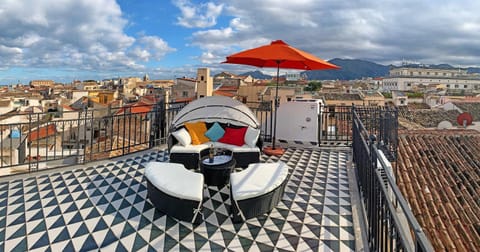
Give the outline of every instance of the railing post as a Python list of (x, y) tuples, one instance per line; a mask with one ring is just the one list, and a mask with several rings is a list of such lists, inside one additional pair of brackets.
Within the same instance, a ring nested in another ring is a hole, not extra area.
[(368, 182), (368, 202), (367, 207), (369, 222), (369, 240), (370, 246), (375, 252), (377, 245), (377, 219), (376, 199), (375, 180), (374, 178), (375, 174), (375, 159), (373, 154), (374, 152), (374, 145), (377, 137), (373, 134), (369, 136), (368, 143), (370, 156), (369, 157), (369, 161), (366, 168), (367, 172), (367, 178), (370, 178)]
[(155, 147), (154, 146), (156, 126), (155, 120), (156, 122), (156, 117), (157, 105), (153, 105), (153, 110), (149, 112), (150, 114), (150, 123), (149, 142), (149, 148)]
[[(161, 139), (167, 139), (169, 133), (166, 121), (166, 111), (167, 111), (166, 107), (166, 103), (165, 98), (160, 101), (159, 110), (160, 108), (160, 117), (159, 124), (158, 126), (161, 132), (160, 136), (158, 137)], [(167, 141), (163, 142), (166, 143), (166, 142)]]

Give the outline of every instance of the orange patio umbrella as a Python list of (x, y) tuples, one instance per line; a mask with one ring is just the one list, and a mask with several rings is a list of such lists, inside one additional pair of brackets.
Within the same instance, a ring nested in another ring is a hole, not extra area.
[(265, 68), (277, 68), (277, 80), (275, 94), (275, 108), (274, 129), (272, 143), (272, 150), (275, 150), (276, 127), (278, 102), (278, 91), (279, 69), (281, 68), (303, 70), (318, 70), (339, 69), (339, 67), (301, 50), (294, 48), (281, 40), (271, 41), (270, 45), (266, 45), (236, 53), (226, 57), (226, 61), (221, 63), (226, 63), (248, 65)]

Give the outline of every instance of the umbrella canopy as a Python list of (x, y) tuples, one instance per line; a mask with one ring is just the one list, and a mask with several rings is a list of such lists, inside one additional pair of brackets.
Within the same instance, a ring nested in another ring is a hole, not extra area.
[(226, 63), (248, 65), (265, 68), (277, 68), (277, 80), (275, 92), (275, 112), (273, 131), (273, 145), (272, 149), (275, 150), (276, 127), (278, 102), (278, 91), (279, 69), (282, 68), (302, 70), (318, 70), (339, 69), (339, 67), (335, 65), (318, 58), (311, 54), (295, 48), (280, 40), (271, 41), (271, 44), (243, 51), (226, 57), (226, 61), (221, 63)]
[(266, 68), (282, 68), (304, 70), (316, 70), (339, 69), (339, 67), (321, 59), (313, 55), (293, 47), (280, 40), (271, 41), (271, 44), (243, 51), (226, 57), (226, 61), (222, 63), (240, 64)]

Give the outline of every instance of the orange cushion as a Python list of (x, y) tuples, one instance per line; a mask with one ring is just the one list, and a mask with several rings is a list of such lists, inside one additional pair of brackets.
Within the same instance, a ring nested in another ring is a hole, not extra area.
[(210, 141), (209, 138), (204, 135), (206, 133), (207, 129), (205, 122), (195, 122), (193, 123), (185, 123), (185, 128), (187, 128), (192, 140), (192, 145), (198, 145)]

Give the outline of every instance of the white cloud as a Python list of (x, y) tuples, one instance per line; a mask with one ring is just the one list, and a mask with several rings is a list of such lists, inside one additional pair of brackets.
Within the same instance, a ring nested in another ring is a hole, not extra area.
[(156, 60), (160, 59), (170, 52), (177, 51), (173, 48), (169, 47), (167, 42), (166, 42), (162, 39), (155, 36), (143, 36), (138, 39), (138, 41), (139, 47), (137, 47), (133, 50), (135, 50), (139, 48), (143, 48), (143, 52), (144, 51), (148, 52), (148, 57), (144, 58), (144, 61), (149, 61), (151, 56), (152, 58)]
[(224, 59), (215, 54), (211, 52), (205, 52), (198, 58), (202, 64), (217, 64), (223, 61)]
[(217, 17), (222, 13), (223, 4), (217, 5), (215, 3), (211, 2), (193, 5), (189, 0), (175, 0), (171, 2), (180, 9), (182, 16), (178, 17), (177, 20), (179, 25), (190, 28), (204, 28), (214, 26), (216, 22)]
[(0, 55), (4, 55), (9, 56), (19, 55), (22, 54), (22, 49), (17, 47), (9, 47), (2, 45), (0, 45)]
[(175, 51), (165, 41), (158, 37), (141, 35), (140, 39), (126, 34), (124, 30), (129, 22), (122, 15), (122, 11), (115, 0), (24, 0), (20, 1), (0, 1), (0, 67), (6, 67), (14, 65), (23, 65), (42, 68), (57, 67), (63, 67), (75, 69), (92, 69), (100, 71), (112, 70), (139, 69), (144, 67), (137, 61), (147, 61), (151, 59), (159, 59), (169, 52)]
[(384, 1), (380, 2), (371, 0), (349, 1), (323, 0), (301, 0), (297, 1), (267, 0), (262, 1), (250, 0), (224, 0), (225, 17), (231, 17), (231, 23), (226, 27), (204, 30), (193, 34), (192, 43), (217, 57), (225, 56), (233, 52), (265, 44), (272, 40), (281, 39), (292, 45), (324, 59), (341, 58), (355, 58), (371, 60), (385, 64), (397, 62), (403, 58), (429, 63), (444, 63), (468, 65), (480, 65), (480, 51), (477, 46), (480, 39), (480, 17), (476, 11), (480, 8), (480, 1), (464, 0), (455, 1), (443, 0), (439, 2), (406, 0), (402, 1)]

